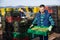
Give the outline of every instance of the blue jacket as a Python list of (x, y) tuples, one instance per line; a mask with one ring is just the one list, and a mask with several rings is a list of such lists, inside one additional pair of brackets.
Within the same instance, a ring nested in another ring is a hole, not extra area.
[[(50, 25), (54, 26), (54, 23), (53, 18), (50, 22), (49, 19), (50, 15), (51, 16), (48, 12), (49, 11), (45, 10), (45, 14), (43, 15), (45, 15), (43, 19), (43, 25), (47, 27), (51, 26)], [(36, 16), (32, 24), (37, 24), (37, 26), (41, 26), (41, 16), (40, 18), (41, 14), (39, 11), (36, 15)]]

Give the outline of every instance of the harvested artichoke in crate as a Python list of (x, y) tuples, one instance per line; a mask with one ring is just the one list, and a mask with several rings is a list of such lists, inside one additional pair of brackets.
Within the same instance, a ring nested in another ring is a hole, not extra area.
[(28, 33), (34, 33), (32, 34), (42, 35), (46, 36), (48, 33), (48, 27), (44, 27), (34, 26), (33, 28), (29, 29), (28, 28)]

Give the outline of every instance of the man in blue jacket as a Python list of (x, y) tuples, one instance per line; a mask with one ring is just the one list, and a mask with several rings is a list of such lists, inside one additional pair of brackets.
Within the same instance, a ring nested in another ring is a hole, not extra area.
[[(37, 26), (40, 26), (45, 27), (43, 26), (48, 27), (48, 30), (51, 31), (53, 26), (54, 26), (54, 22), (52, 17), (51, 16), (48, 12), (49, 11), (45, 10), (45, 6), (44, 5), (40, 5), (39, 8), (40, 9), (38, 13), (37, 13), (35, 18), (31, 26), (29, 27), (31, 27), (35, 24), (37, 24)], [(44, 40), (42, 39), (47, 40), (48, 40), (48, 36), (49, 35), (45, 36), (40, 35), (40, 40)], [(44, 38), (43, 39), (43, 37), (44, 37)]]

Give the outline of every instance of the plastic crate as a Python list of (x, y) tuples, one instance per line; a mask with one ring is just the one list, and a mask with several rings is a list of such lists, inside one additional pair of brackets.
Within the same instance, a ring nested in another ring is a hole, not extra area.
[(27, 32), (30, 33), (40, 35), (47, 36), (48, 32), (48, 27), (44, 27), (34, 26), (33, 28), (29, 28)]
[(13, 32), (13, 38), (20, 38), (20, 33), (18, 32)]

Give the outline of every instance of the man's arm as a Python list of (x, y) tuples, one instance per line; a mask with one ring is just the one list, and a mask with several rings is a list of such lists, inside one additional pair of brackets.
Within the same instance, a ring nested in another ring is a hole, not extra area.
[(50, 16), (49, 15), (49, 20), (51, 24), (48, 29), (50, 30), (48, 31), (51, 31), (54, 25), (54, 22), (52, 17)]
[(35, 24), (37, 21), (37, 19), (36, 16), (32, 23), (33, 24)]
[(31, 27), (30, 25), (30, 29), (35, 23), (36, 25), (37, 19), (38, 21), (37, 16), (38, 16), (37, 14), (33, 21)]
[(51, 24), (51, 26), (54, 26), (54, 22), (52, 17), (50, 16), (49, 15), (49, 20)]

